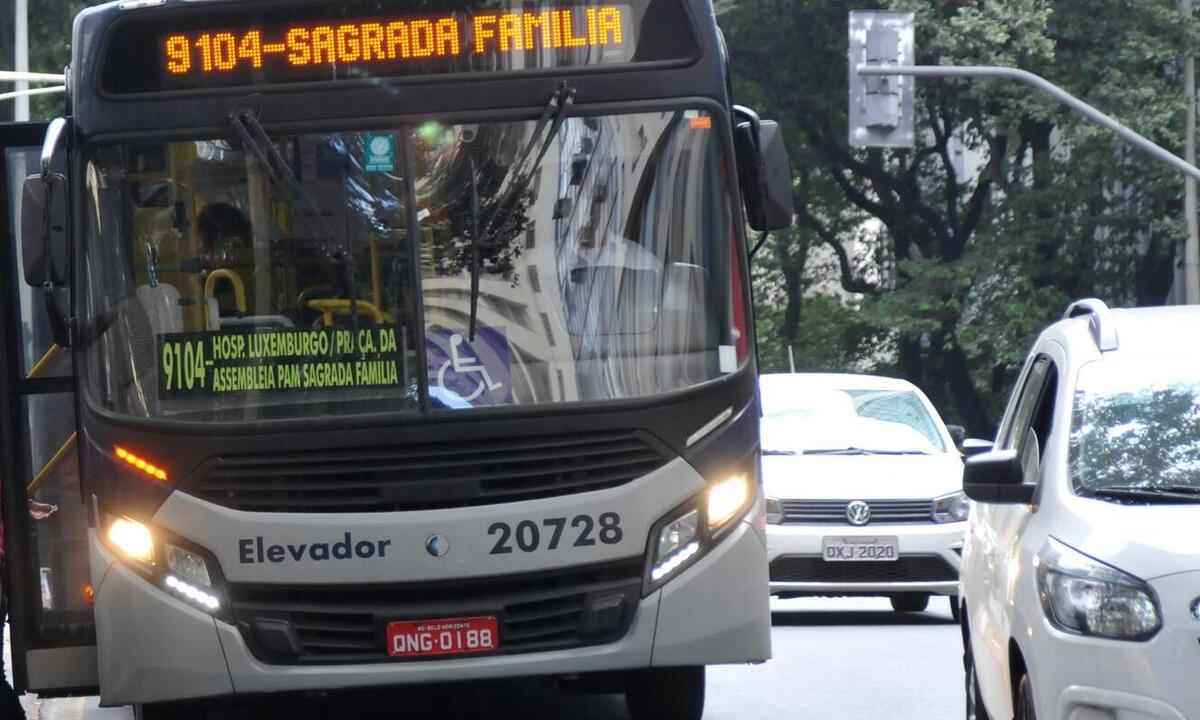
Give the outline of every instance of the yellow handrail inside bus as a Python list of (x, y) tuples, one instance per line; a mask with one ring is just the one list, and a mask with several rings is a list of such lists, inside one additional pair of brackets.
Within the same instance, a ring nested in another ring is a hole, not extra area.
[(245, 285), (239, 274), (229, 269), (217, 269), (209, 273), (205, 280), (204, 293), (206, 298), (214, 298), (216, 285), (222, 279), (228, 280), (233, 288), (237, 310), (243, 314), (247, 312)]
[[(318, 299), (308, 300), (306, 304), (311, 309), (321, 312), (323, 316), (323, 322), (326, 327), (332, 327), (335, 315), (350, 315), (352, 300), (341, 298), (335, 299)], [(388, 316), (373, 303), (363, 300), (357, 300), (354, 304), (357, 314), (369, 316), (377, 323), (382, 324), (389, 322)]]
[(373, 304), (378, 308), (382, 306), (382, 286), (379, 247), (379, 243), (378, 238), (372, 236), (369, 240), (371, 267), (372, 297)]
[(73, 432), (56, 453), (35, 476), (27, 486), (26, 491), (27, 497), (32, 497), (40, 486), (54, 471), (63, 460), (74, 451), (77, 443), (77, 433)]
[(52, 344), (43, 355), (28, 372), (25, 379), (33, 379), (40, 375), (53, 361), (58, 355), (62, 349), (58, 344)]

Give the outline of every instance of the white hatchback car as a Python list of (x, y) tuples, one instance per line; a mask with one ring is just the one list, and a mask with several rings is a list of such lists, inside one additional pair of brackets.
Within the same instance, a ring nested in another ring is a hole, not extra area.
[(961, 589), (968, 718), (1092, 720), (1200, 719), (1200, 538), (1200, 326), (1200, 307), (1110, 310), (1097, 299), (1073, 303), (1064, 319), (1049, 327), (1036, 341), (1001, 423), (994, 451), (972, 457), (964, 468), (964, 488), (974, 503), (965, 543)]
[(931, 595), (956, 595), (960, 552), (968, 505), (961, 491), (962, 464), (955, 440), (926, 396), (908, 381), (865, 375), (800, 373), (761, 376), (760, 385), (764, 415), (761, 423), (764, 483), (766, 492), (771, 594), (779, 597), (868, 595), (887, 596), (897, 611), (924, 611)]

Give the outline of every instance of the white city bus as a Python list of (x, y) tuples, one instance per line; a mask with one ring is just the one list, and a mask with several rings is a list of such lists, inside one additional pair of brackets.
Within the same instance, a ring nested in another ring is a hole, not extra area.
[[(211, 698), (529, 675), (585, 676), (625, 691), (634, 718), (699, 718), (707, 664), (765, 661), (770, 645), (745, 226), (769, 231), (789, 222), (790, 177), (778, 127), (731, 103), (724, 51), (708, 0), (522, 0), (395, 0), (134, 0), (84, 10), (75, 21), (65, 117), (49, 124), (0, 126), (1, 269), (12, 281), (0, 317), (0, 449), (11, 574), (16, 685), (46, 696), (99, 692), (103, 705), (134, 704), (142, 718), (204, 716)], [(24, 500), (55, 506), (51, 516), (34, 521)]]

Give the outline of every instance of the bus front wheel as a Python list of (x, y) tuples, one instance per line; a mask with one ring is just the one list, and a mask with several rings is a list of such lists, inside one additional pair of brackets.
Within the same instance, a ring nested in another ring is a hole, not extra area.
[(705, 698), (705, 666), (658, 668), (638, 671), (630, 675), (626, 685), (626, 703), (632, 720), (700, 720), (703, 714)]

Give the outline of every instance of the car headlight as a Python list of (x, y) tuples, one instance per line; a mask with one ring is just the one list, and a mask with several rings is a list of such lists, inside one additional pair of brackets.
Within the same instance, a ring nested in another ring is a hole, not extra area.
[(961, 522), (968, 519), (970, 503), (964, 492), (959, 491), (936, 498), (932, 502), (932, 518), (935, 523)]
[(107, 543), (127, 564), (149, 580), (207, 612), (215, 614), (220, 611), (222, 604), (214, 582), (215, 566), (210, 570), (210, 562), (199, 552), (182, 546), (182, 540), (177, 540), (169, 533), (151, 530), (146, 524), (125, 516), (109, 517), (104, 536)]
[(666, 515), (652, 529), (650, 539), (650, 558), (644, 592), (648, 594), (681, 572), (696, 561), (734, 526), (736, 520), (744, 516), (756, 499), (755, 485), (749, 474), (736, 474), (710, 484), (704, 491)]
[(1161, 616), (1156, 595), (1151, 587), (1141, 579), (1091, 558), (1056, 540), (1050, 539), (1047, 545), (1036, 557), (1038, 589), (1043, 609), (1049, 621), (1060, 630), (1074, 634), (1120, 640), (1147, 640), (1156, 634), (1161, 627)]
[(766, 522), (769, 524), (774, 524), (778, 525), (783, 523), (784, 515), (782, 503), (779, 499), (767, 497), (765, 501), (765, 506)]

